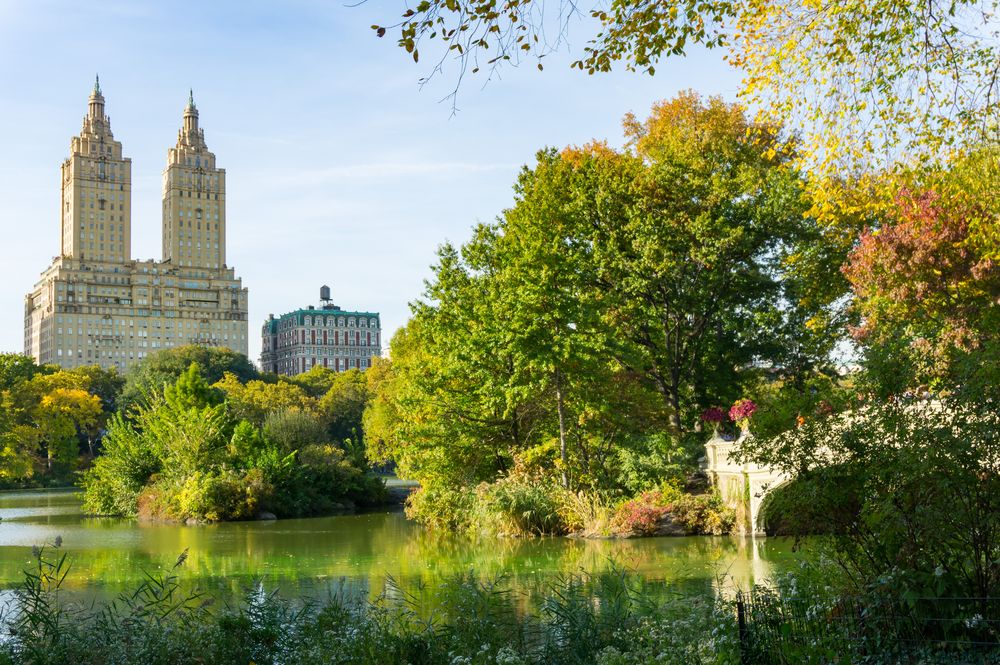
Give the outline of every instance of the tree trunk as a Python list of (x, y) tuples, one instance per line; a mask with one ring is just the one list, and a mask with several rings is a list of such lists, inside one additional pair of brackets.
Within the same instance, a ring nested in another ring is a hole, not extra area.
[(559, 434), (561, 470), (561, 483), (564, 488), (569, 488), (569, 483), (567, 469), (567, 452), (565, 424), (564, 404), (561, 381), (561, 374), (557, 371), (555, 375), (555, 380)]

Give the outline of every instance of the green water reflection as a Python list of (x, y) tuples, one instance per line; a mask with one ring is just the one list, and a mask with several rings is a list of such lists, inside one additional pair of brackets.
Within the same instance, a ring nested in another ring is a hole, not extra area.
[(471, 570), (485, 577), (507, 575), (515, 588), (529, 592), (557, 574), (602, 571), (615, 563), (635, 571), (651, 584), (680, 584), (708, 590), (724, 585), (746, 586), (764, 581), (797, 562), (788, 541), (698, 537), (621, 540), (539, 539), (471, 539), (429, 532), (406, 520), (401, 512), (381, 512), (351, 516), (205, 525), (141, 524), (131, 520), (85, 517), (80, 511), (79, 495), (73, 491), (0, 492), (0, 589), (16, 585), (31, 562), (31, 546), (52, 542), (59, 535), (73, 565), (65, 585), (72, 589), (111, 592), (134, 586), (144, 574), (169, 568), (183, 550), (189, 553), (181, 577), (201, 587), (236, 594), (258, 580), (289, 595), (316, 593), (341, 582), (373, 598), (385, 590), (387, 574), (407, 586), (432, 585), (455, 574)]

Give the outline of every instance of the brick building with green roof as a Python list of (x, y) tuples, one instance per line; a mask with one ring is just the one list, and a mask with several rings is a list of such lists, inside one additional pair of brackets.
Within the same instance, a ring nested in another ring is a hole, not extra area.
[(380, 315), (376, 312), (344, 310), (330, 302), (329, 287), (323, 286), (321, 290), (321, 304), (318, 308), (312, 305), (276, 317), (270, 314), (262, 329), (262, 351), (260, 361), (262, 371), (289, 376), (305, 372), (319, 365), (338, 372), (354, 368), (364, 370), (371, 366), (373, 358), (381, 355), (381, 332)]

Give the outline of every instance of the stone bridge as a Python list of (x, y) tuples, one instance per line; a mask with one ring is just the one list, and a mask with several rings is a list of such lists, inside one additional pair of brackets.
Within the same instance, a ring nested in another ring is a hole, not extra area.
[(713, 485), (720, 493), (725, 504), (733, 508), (737, 514), (738, 527), (745, 535), (763, 535), (763, 530), (758, 521), (761, 507), (766, 494), (789, 480), (788, 475), (781, 471), (762, 467), (755, 464), (739, 464), (730, 460), (730, 453), (739, 446), (742, 438), (735, 440), (726, 440), (716, 435), (706, 443), (706, 453), (704, 468)]

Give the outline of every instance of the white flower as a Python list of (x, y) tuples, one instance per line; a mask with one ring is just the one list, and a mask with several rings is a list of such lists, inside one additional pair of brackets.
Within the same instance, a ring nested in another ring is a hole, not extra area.
[(967, 628), (971, 629), (976, 627), (983, 621), (983, 617), (978, 613), (964, 621)]
[(933, 574), (937, 577), (941, 577), (945, 574), (946, 570), (945, 569), (942, 565), (938, 565), (935, 569)]

